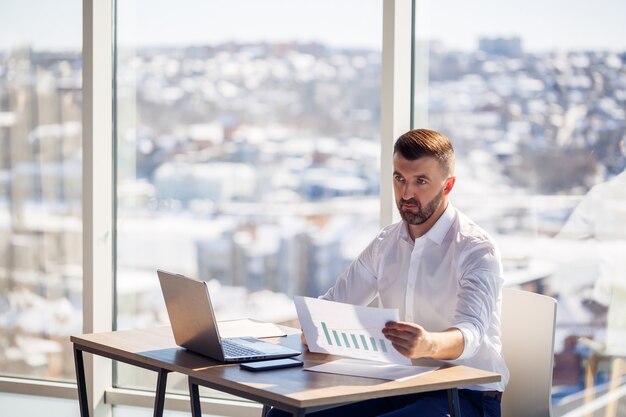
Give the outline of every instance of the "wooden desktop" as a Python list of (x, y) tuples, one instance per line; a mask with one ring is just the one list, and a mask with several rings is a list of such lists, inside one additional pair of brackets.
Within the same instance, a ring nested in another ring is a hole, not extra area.
[[(457, 388), (499, 381), (501, 375), (465, 366), (442, 367), (432, 372), (405, 381), (392, 381), (306, 371), (302, 368), (292, 368), (260, 372), (242, 371), (237, 364), (225, 364), (176, 346), (170, 327), (166, 326), (148, 329), (119, 331), (71, 336), (74, 347), (75, 360), (81, 417), (89, 417), (90, 413), (86, 392), (83, 351), (158, 372), (154, 416), (162, 416), (167, 376), (169, 372), (176, 372), (189, 376), (192, 416), (197, 417), (201, 416), (198, 386), (203, 386), (262, 403), (265, 411), (271, 406), (276, 406), (297, 416), (342, 404), (375, 398), (438, 390), (448, 390), (452, 416), (459, 416)], [(304, 368), (338, 358), (330, 355), (309, 352), (301, 344), (298, 333), (268, 340), (305, 351), (298, 358), (304, 361)]]

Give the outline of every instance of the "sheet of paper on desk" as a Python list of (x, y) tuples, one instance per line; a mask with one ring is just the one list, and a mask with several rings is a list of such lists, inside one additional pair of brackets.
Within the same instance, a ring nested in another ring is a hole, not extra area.
[(305, 368), (305, 370), (310, 371), (356, 376), (371, 378), (400, 381), (412, 378), (437, 369), (437, 367), (409, 366), (355, 359), (346, 358), (328, 362), (323, 364)]
[(400, 354), (382, 334), (382, 330), (386, 322), (399, 320), (399, 309), (389, 309), (358, 306), (306, 297), (296, 296), (294, 300), (299, 320), (307, 340), (310, 351), (345, 356), (353, 358), (406, 365), (410, 365), (411, 361)]
[(258, 338), (281, 337), (287, 335), (279, 327), (272, 323), (259, 322), (249, 319), (236, 319), (238, 320), (219, 321), (218, 326), (220, 337), (224, 338), (241, 337), (254, 337)]

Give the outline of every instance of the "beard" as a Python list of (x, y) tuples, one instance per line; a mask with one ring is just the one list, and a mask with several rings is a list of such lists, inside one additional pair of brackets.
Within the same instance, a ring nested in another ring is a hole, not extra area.
[[(427, 221), (435, 212), (442, 202), (444, 189), (442, 188), (440, 192), (431, 200), (423, 208), (420, 202), (413, 198), (408, 200), (400, 199), (397, 202), (397, 206), (402, 219), (410, 225), (420, 225)], [(415, 213), (407, 209), (408, 210), (403, 209), (405, 204), (411, 204), (416, 206), (417, 210)]]

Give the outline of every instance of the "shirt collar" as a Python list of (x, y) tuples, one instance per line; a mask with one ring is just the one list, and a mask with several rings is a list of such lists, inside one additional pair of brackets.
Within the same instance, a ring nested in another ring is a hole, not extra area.
[(428, 238), (439, 245), (442, 243), (444, 238), (451, 227), (454, 219), (456, 210), (454, 208), (451, 203), (448, 202), (446, 209), (438, 220), (424, 236)]

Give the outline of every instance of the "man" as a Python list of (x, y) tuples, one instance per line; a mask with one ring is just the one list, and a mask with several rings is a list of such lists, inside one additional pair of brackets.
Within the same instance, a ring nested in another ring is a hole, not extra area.
[[(587, 283), (592, 288), (585, 288), (583, 303), (594, 315), (594, 321), (601, 324), (606, 324), (606, 315), (612, 299), (613, 287), (626, 288), (626, 244), (626, 230), (623, 226), (626, 221), (626, 169), (604, 182), (594, 185), (576, 207), (556, 237), (560, 239), (583, 240), (587, 241), (584, 248), (586, 258), (579, 257), (571, 262), (586, 263), (591, 282)], [(626, 161), (626, 148), (623, 135), (615, 139), (612, 150), (614, 160)], [(594, 268), (589, 270), (589, 264)]]
[[(395, 198), (402, 220), (383, 229), (322, 298), (329, 300), (365, 306), (378, 296), (383, 307), (398, 308), (403, 321), (386, 323), (383, 333), (400, 353), (410, 358), (434, 358), (496, 372), (502, 375), (502, 382), (471, 387), (458, 391), (463, 417), (480, 416), (500, 416), (500, 397), (508, 379), (508, 373), (501, 353), (500, 316), (502, 269), (499, 254), (494, 243), (486, 233), (452, 206), (448, 200), (456, 180), (454, 176), (454, 151), (448, 138), (438, 132), (423, 129), (406, 132), (395, 142), (393, 158), (393, 179)], [(436, 392), (370, 400), (319, 412), (313, 416), (445, 416), (449, 414), (447, 392)], [(281, 415), (278, 410), (272, 410), (272, 417)]]

